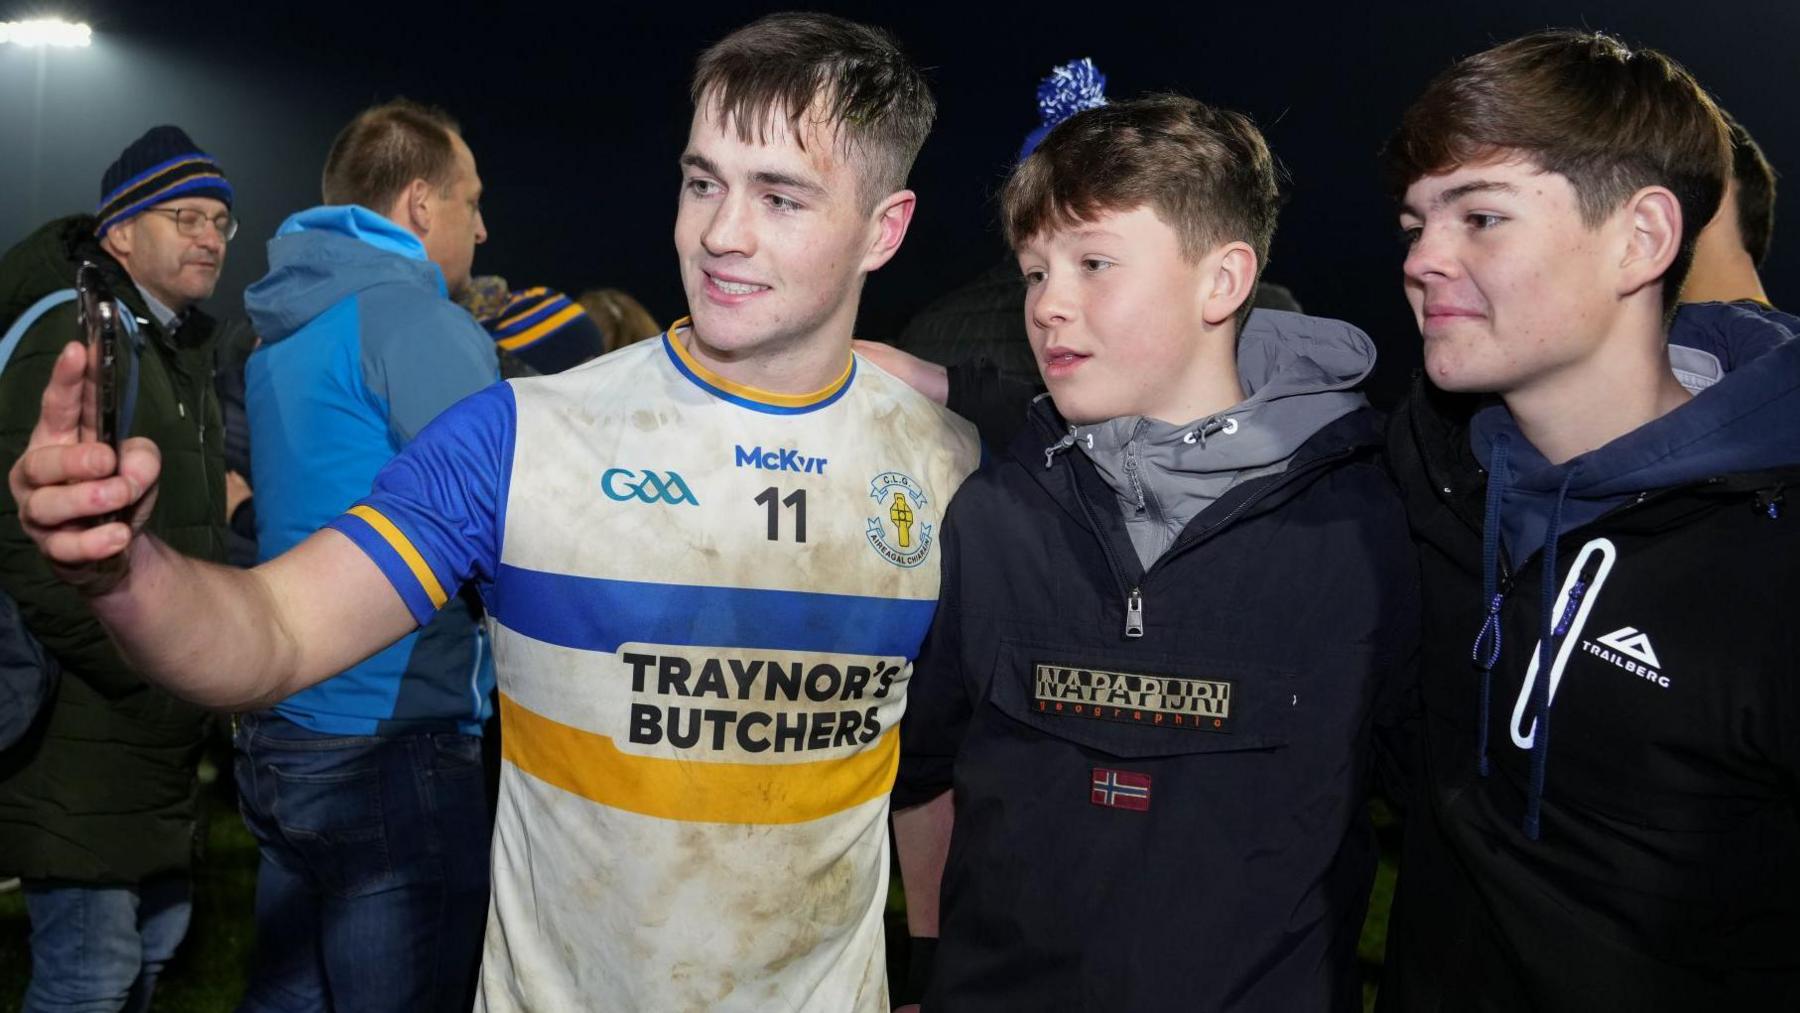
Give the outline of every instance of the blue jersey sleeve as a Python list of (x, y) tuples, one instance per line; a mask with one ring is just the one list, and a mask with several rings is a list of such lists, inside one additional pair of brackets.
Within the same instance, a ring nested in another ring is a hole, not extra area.
[(516, 411), (512, 387), (499, 382), (457, 403), (431, 423), (377, 475), (371, 494), (327, 525), (350, 538), (374, 560), (401, 595), (419, 624), (427, 623), (464, 582), (474, 581), (485, 591), (498, 569), (514, 442)]

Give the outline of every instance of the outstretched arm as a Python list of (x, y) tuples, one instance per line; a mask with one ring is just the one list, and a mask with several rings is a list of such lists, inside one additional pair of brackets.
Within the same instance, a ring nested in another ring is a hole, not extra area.
[[(72, 342), (57, 359), (29, 445), (8, 475), (23, 527), (62, 578), (82, 590), (128, 660), (148, 678), (197, 703), (223, 709), (242, 709), (271, 703), (326, 678), (399, 638), (415, 626), (412, 614), (376, 565), (344, 535), (320, 531), (283, 556), (249, 572), (187, 559), (140, 530), (154, 503), (161, 455), (151, 440), (129, 439), (116, 455), (108, 445), (79, 442), (77, 427), (85, 350)], [(95, 519), (122, 512), (123, 518), (96, 524)]]

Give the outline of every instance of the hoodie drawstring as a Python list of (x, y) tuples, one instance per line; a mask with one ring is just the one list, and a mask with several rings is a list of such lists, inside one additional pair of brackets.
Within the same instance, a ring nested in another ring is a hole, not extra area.
[(1505, 432), (1495, 436), (1490, 453), (1487, 493), (1483, 526), (1482, 569), (1483, 599), (1487, 604), (1487, 612), (1472, 649), (1472, 660), (1480, 672), (1476, 756), (1478, 773), (1485, 778), (1489, 772), (1488, 749), (1492, 670), (1497, 663), (1501, 650), (1500, 610), (1505, 595), (1498, 590), (1497, 570), (1500, 547), (1500, 508), (1505, 489), (1510, 438)]
[[(1080, 438), (1074, 426), (1070, 426), (1069, 431), (1056, 443), (1044, 449), (1045, 468), (1048, 469), (1052, 467), (1055, 455), (1074, 446)], [(1090, 450), (1092, 446), (1092, 437), (1090, 434), (1086, 440)]]
[[(1532, 704), (1535, 715), (1529, 791), (1523, 825), (1525, 836), (1534, 841), (1540, 838), (1540, 814), (1546, 776), (1553, 675), (1554, 639), (1560, 624), (1552, 615), (1557, 592), (1556, 549), (1560, 530), (1562, 509), (1568, 489), (1580, 467), (1572, 466), (1568, 470), (1553, 502), (1547, 523), (1541, 557), (1542, 572), (1540, 610), (1540, 637), (1537, 679), (1533, 687)], [(1577, 600), (1572, 590), (1570, 605)]]

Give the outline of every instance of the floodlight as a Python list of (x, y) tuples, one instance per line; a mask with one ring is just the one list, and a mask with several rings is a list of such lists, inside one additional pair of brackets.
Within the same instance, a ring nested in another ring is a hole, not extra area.
[(0, 44), (9, 43), (30, 47), (85, 47), (91, 44), (91, 29), (86, 23), (73, 23), (55, 19), (34, 19), (25, 21), (0, 22)]

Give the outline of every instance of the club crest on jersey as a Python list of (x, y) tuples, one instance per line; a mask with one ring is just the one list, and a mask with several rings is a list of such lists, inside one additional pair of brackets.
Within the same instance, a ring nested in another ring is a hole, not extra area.
[(925, 521), (920, 513), (928, 501), (922, 487), (907, 475), (892, 470), (876, 475), (871, 483), (870, 498), (877, 504), (878, 514), (867, 518), (867, 540), (874, 550), (892, 564), (906, 568), (917, 567), (928, 555), (934, 536), (933, 525)]
[(634, 500), (648, 504), (665, 503), (672, 505), (686, 504), (698, 506), (697, 498), (679, 474), (672, 471), (659, 473), (646, 469), (641, 472), (616, 467), (607, 469), (603, 474), (600, 483), (602, 492), (609, 498), (621, 502)]

